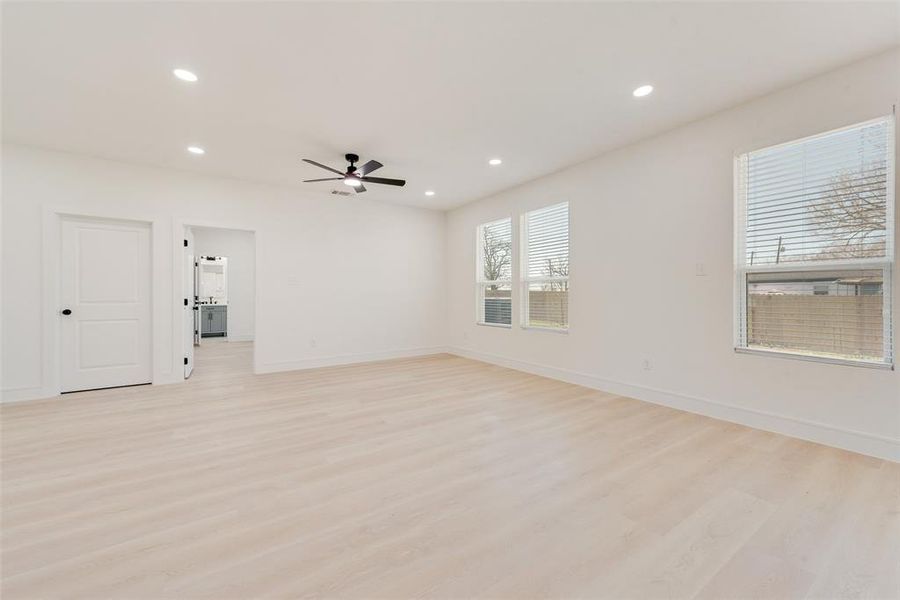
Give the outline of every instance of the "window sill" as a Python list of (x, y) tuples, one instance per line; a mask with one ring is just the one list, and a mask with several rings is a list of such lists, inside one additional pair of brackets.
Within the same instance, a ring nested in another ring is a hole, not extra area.
[(497, 328), (506, 329), (511, 329), (511, 324), (489, 323), (480, 322), (476, 322), (476, 325), (480, 326)]
[(735, 347), (735, 352), (739, 354), (746, 354), (776, 357), (813, 362), (886, 370), (894, 370), (894, 365), (889, 363), (821, 356), (810, 355), (786, 351), (739, 347)]
[(524, 330), (529, 330), (540, 331), (559, 334), (563, 334), (567, 335), (569, 332), (569, 328), (553, 328), (549, 327), (533, 326), (523, 325), (520, 327)]

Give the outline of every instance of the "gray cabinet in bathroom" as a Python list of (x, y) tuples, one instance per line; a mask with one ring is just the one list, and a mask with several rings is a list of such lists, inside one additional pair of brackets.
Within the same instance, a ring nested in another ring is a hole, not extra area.
[(227, 335), (227, 305), (201, 305), (201, 336), (206, 337), (221, 336), (223, 337)]

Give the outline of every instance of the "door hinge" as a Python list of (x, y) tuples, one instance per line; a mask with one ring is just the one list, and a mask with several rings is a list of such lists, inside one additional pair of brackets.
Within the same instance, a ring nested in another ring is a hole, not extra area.
[(188, 359), (186, 356), (184, 359), (184, 365), (188, 365)]
[(184, 247), (188, 247), (188, 240), (186, 239), (184, 239), (183, 242)]
[(195, 329), (194, 332), (195, 335), (199, 334), (199, 331)]
[(188, 300), (186, 297), (184, 300), (184, 306), (188, 306)]

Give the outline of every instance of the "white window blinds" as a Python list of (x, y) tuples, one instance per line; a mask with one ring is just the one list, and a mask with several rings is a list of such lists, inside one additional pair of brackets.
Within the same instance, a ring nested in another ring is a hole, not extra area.
[(523, 224), (523, 288), (524, 308), (523, 321), (525, 326), (558, 329), (568, 329), (569, 263), (569, 203), (562, 203), (525, 213)]
[(890, 282), (893, 266), (893, 118), (885, 118), (742, 155), (737, 159), (737, 225), (738, 348), (777, 351), (827, 359), (892, 365)]
[(748, 265), (764, 265), (855, 258), (885, 257), (887, 252), (888, 153), (890, 120), (877, 121), (746, 154), (741, 157), (742, 186), (746, 200), (746, 225), (745, 260)]
[(512, 280), (512, 220), (508, 218), (480, 225), (477, 230), (478, 250), (477, 248), (478, 261), (476, 267), (477, 309), (477, 322), (482, 324), (511, 326)]

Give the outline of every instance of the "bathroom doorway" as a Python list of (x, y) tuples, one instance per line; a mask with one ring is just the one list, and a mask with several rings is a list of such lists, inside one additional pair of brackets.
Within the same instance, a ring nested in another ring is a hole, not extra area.
[(204, 379), (217, 373), (252, 372), (253, 352), (252, 348), (255, 335), (255, 274), (256, 259), (255, 236), (252, 231), (201, 226), (185, 226), (184, 237), (185, 285), (185, 378), (199, 376)]

